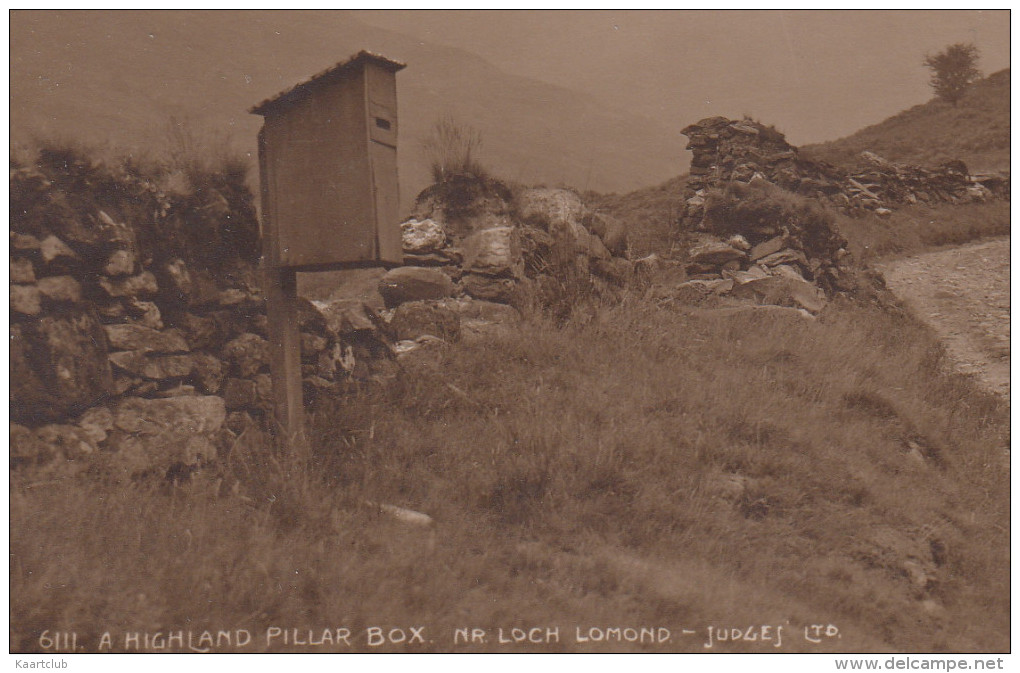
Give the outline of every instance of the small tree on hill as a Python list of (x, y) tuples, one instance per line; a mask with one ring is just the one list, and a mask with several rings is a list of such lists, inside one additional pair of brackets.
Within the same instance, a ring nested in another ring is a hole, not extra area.
[(948, 102), (955, 106), (962, 97), (967, 88), (982, 75), (976, 66), (980, 53), (974, 44), (968, 43), (956, 43), (933, 55), (926, 55), (924, 65), (932, 72), (930, 84), (939, 98)]

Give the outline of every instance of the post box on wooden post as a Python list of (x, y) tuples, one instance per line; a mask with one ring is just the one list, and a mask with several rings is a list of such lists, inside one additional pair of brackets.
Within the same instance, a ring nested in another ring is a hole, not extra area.
[(397, 104), (395, 74), (404, 64), (364, 51), (253, 107), (250, 112), (265, 117), (259, 140), (263, 253), (266, 275), (271, 366), (277, 417), (289, 443), (304, 441), (300, 336), (297, 320), (297, 272), (398, 265), (402, 262), (396, 153), (397, 137)]

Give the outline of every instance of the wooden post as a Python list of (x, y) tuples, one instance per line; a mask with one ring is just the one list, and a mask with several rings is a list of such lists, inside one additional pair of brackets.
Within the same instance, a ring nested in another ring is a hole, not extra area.
[(286, 267), (266, 267), (267, 309), (270, 349), (270, 361), (276, 417), (283, 434), (284, 448), (293, 449), (305, 443), (301, 359), (301, 337), (299, 329), (297, 311), (297, 274), (294, 269)]

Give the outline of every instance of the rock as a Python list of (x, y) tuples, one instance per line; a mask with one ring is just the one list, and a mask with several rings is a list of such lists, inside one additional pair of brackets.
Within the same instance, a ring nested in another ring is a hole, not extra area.
[(10, 283), (30, 284), (35, 282), (36, 278), (32, 261), (28, 259), (22, 258), (16, 259), (12, 257), (10, 259)]
[(147, 296), (151, 297), (157, 294), (159, 289), (155, 276), (150, 271), (145, 271), (138, 275), (118, 278), (100, 277), (98, 283), (108, 296), (113, 298), (124, 297), (138, 297)]
[(769, 275), (760, 267), (756, 265), (752, 265), (747, 271), (732, 271), (728, 270), (723, 272), (724, 277), (731, 280), (736, 284), (740, 285), (748, 282), (765, 278)]
[(505, 303), (511, 303), (515, 296), (516, 290), (516, 282), (509, 278), (495, 278), (490, 276), (470, 273), (464, 275), (462, 282), (465, 292), (474, 298)]
[(23, 315), (33, 316), (38, 315), (41, 311), (41, 295), (39, 289), (36, 285), (15, 285), (13, 284), (9, 286), (10, 300), (10, 310)]
[(353, 333), (359, 331), (376, 331), (376, 321), (371, 317), (376, 315), (370, 306), (357, 299), (346, 299), (322, 302), (318, 301), (313, 302), (318, 311), (324, 316), (329, 333), (337, 335)]
[(113, 375), (113, 393), (119, 396), (145, 383), (142, 379), (130, 376), (125, 374), (120, 370), (116, 370)]
[(303, 377), (303, 389), (306, 395), (313, 399), (324, 393), (329, 394), (336, 390), (334, 382), (322, 378), (313, 374)]
[(124, 224), (115, 222), (105, 211), (100, 210), (96, 219), (96, 223), (100, 230), (100, 240), (109, 247), (118, 247), (124, 249), (131, 249), (135, 247), (136, 243), (136, 238), (132, 229)]
[(12, 231), (10, 234), (10, 251), (25, 255), (30, 255), (41, 252), (41, 243), (37, 237), (28, 234), (16, 233)]
[(526, 223), (536, 226), (552, 234), (569, 232), (572, 237), (576, 236), (576, 228), (581, 227), (581, 221), (585, 213), (585, 208), (579, 196), (569, 190), (544, 188), (533, 188), (522, 191), (517, 200), (517, 208), (520, 219)]
[(212, 396), (180, 396), (164, 399), (124, 398), (114, 410), (114, 429), (107, 443), (117, 451), (111, 456), (114, 469), (129, 475), (137, 475), (152, 471), (164, 473), (176, 465), (191, 467), (216, 459), (217, 453), (214, 442), (227, 417), (223, 398)]
[(772, 304), (782, 306), (800, 307), (812, 312), (816, 313), (824, 308), (826, 301), (823, 292), (812, 284), (785, 276), (778, 275), (743, 283), (734, 287), (730, 294), (735, 297), (750, 299), (762, 304)]
[(257, 398), (257, 390), (255, 382), (248, 379), (228, 378), (224, 386), (223, 396), (227, 410), (244, 409), (255, 406)]
[(55, 236), (51, 235), (41, 241), (40, 246), (40, 250), (43, 261), (48, 265), (59, 265), (62, 267), (67, 267), (76, 264), (79, 260), (78, 255), (60, 239)]
[(226, 344), (222, 351), (222, 359), (235, 363), (241, 376), (247, 377), (255, 375), (263, 367), (269, 365), (269, 345), (266, 340), (252, 333), (245, 333), (235, 338)]
[(475, 232), (465, 238), (462, 245), (464, 253), (464, 271), (494, 276), (519, 277), (523, 276), (523, 260), (521, 250), (520, 234), (515, 227), (496, 227)]
[(109, 361), (115, 366), (133, 376), (156, 381), (189, 376), (194, 368), (194, 358), (190, 355), (161, 355), (151, 354), (143, 350), (134, 350), (109, 353)]
[(106, 440), (108, 433), (113, 429), (113, 415), (109, 408), (102, 406), (98, 406), (90, 409), (80, 416), (77, 422), (78, 427), (89, 437), (93, 445), (97, 447)]
[(463, 257), (459, 250), (451, 248), (447, 248), (443, 250), (435, 253), (418, 254), (404, 253), (403, 258), (403, 262), (405, 266), (447, 266), (458, 265), (462, 263)]
[(511, 207), (512, 191), (499, 181), (462, 173), (446, 174), (441, 181), (423, 190), (416, 199), (411, 216), (419, 220), (432, 219), (441, 224), (449, 235), (464, 236), (476, 230), (508, 224)]
[(753, 247), (750, 253), (750, 260), (756, 261), (762, 258), (780, 251), (786, 246), (787, 242), (785, 234), (768, 240)]
[(178, 383), (178, 384), (167, 389), (157, 390), (153, 396), (160, 398), (168, 398), (196, 394), (196, 389), (193, 385), (182, 383)]
[(417, 220), (413, 219), (401, 224), (402, 248), (405, 254), (419, 255), (439, 252), (446, 245), (447, 235), (443, 227), (432, 219)]
[(218, 349), (229, 339), (237, 334), (231, 330), (230, 322), (226, 315), (217, 312), (204, 316), (188, 313), (179, 314), (176, 320), (177, 326), (183, 330), (191, 347), (197, 350)]
[(37, 429), (35, 434), (39, 441), (49, 447), (58, 457), (68, 461), (75, 461), (82, 460), (92, 455), (98, 449), (85, 431), (75, 425), (54, 424), (43, 426)]
[(401, 305), (395, 309), (390, 322), (390, 327), (398, 340), (413, 340), (425, 334), (429, 334), (449, 342), (457, 340), (460, 335), (460, 315), (454, 310), (444, 305), (427, 302), (408, 302)]
[(783, 264), (779, 264), (771, 269), (772, 275), (779, 275), (787, 277), (800, 282), (807, 282), (801, 274), (794, 267)]
[(577, 242), (579, 251), (587, 255), (593, 259), (604, 260), (612, 259), (612, 255), (599, 237), (586, 231), (579, 232)]
[(107, 355), (105, 334), (94, 314), (78, 309), (70, 309), (57, 316), (45, 316), (31, 323), (10, 325), (10, 409), (14, 422), (46, 422), (65, 418), (93, 405), (112, 392), (113, 380)]
[[(978, 182), (967, 187), (966, 192), (968, 198), (973, 201), (985, 201), (991, 199), (994, 195), (991, 190)], [(881, 215), (887, 215), (891, 214), (891, 210), (889, 213), (879, 213), (878, 210), (888, 210), (886, 209), (879, 209), (874, 212)]]
[[(183, 305), (192, 305), (196, 289), (196, 285), (185, 261), (179, 258), (174, 258), (161, 267), (161, 276), (164, 280), (164, 293), (175, 303)], [(211, 288), (207, 289), (207, 297), (211, 302), (212, 297), (216, 292), (214, 283)], [(211, 284), (206, 282), (205, 286)]]
[(703, 239), (688, 251), (688, 258), (691, 263), (695, 264), (719, 266), (734, 260), (742, 260), (747, 258), (746, 253), (731, 246), (725, 242), (714, 239)]
[(731, 306), (704, 310), (700, 315), (724, 317), (739, 315), (763, 315), (774, 316), (784, 319), (808, 320), (812, 321), (816, 320), (816, 316), (804, 309), (773, 305), (745, 305), (743, 306)]
[(744, 236), (740, 234), (735, 234), (727, 239), (726, 243), (736, 249), (744, 251), (750, 251), (752, 246)]
[(136, 324), (112, 324), (103, 326), (112, 349), (131, 351), (141, 351), (161, 353), (185, 353), (190, 350), (181, 330), (171, 329), (164, 331), (159, 331)]
[(792, 262), (797, 262), (806, 267), (809, 265), (808, 260), (802, 252), (788, 248), (786, 248), (778, 252), (765, 256), (758, 260), (758, 264), (769, 267)]
[(318, 354), (326, 349), (328, 345), (327, 339), (319, 335), (306, 333), (301, 333), (301, 357), (307, 359), (315, 359)]
[(589, 232), (597, 236), (613, 256), (626, 256), (628, 245), (628, 234), (625, 225), (615, 217), (600, 213), (587, 213), (582, 222)]
[[(328, 380), (333, 380), (336, 378), (338, 367), (343, 357), (344, 350), (340, 343), (335, 343), (333, 347), (319, 353), (316, 359), (315, 372), (316, 375)], [(348, 345), (347, 349), (351, 349)]]
[(875, 209), (875, 214), (881, 217), (887, 217), (891, 216), (893, 211), (891, 209), (880, 207)]
[(9, 463), (11, 468), (33, 465), (39, 465), (51, 461), (55, 455), (55, 447), (49, 445), (40, 440), (32, 430), (22, 425), (11, 423), (9, 437)]
[(448, 275), (436, 269), (417, 267), (398, 267), (387, 272), (379, 282), (378, 289), (388, 308), (393, 308), (404, 302), (410, 301), (445, 298), (453, 295), (455, 291), (453, 282)]
[(198, 387), (203, 393), (210, 394), (218, 393), (222, 385), (225, 373), (225, 368), (222, 361), (209, 353), (199, 352), (192, 355), (193, 368), (191, 376)]
[(880, 168), (888, 170), (893, 168), (892, 164), (887, 160), (871, 151), (866, 150), (861, 152), (859, 156), (872, 163)]
[(40, 295), (49, 302), (56, 303), (79, 303), (82, 297), (81, 292), (81, 287), (77, 280), (71, 276), (65, 275), (63, 276), (53, 276), (41, 278), (37, 284)]
[(125, 309), (134, 323), (154, 330), (162, 330), (164, 326), (160, 310), (154, 302), (135, 299), (131, 299), (126, 302)]
[(251, 317), (248, 323), (248, 331), (252, 332), (264, 338), (268, 338), (268, 318), (266, 314), (262, 313), (257, 313)]
[(110, 254), (103, 269), (103, 273), (108, 276), (124, 276), (133, 274), (136, 267), (136, 261), (134, 253), (129, 250), (116, 250)]
[(429, 334), (425, 334), (414, 340), (406, 340), (398, 341), (394, 346), (394, 352), (396, 353), (398, 360), (404, 360), (409, 355), (413, 353), (420, 355), (425, 353), (434, 351), (446, 343), (441, 339)]
[(662, 267), (662, 260), (656, 253), (652, 253), (642, 258), (634, 261), (633, 266), (635, 274), (647, 276), (651, 275)]
[(244, 305), (256, 306), (262, 303), (262, 298), (254, 293), (238, 288), (228, 288), (218, 292), (216, 302), (220, 307), (238, 307)]
[(298, 297), (296, 302), (297, 308), (297, 317), (298, 327), (301, 332), (323, 335), (329, 335), (328, 323), (325, 317), (313, 302), (303, 297)]
[(98, 302), (94, 303), (97, 313), (101, 320), (105, 323), (123, 322), (127, 319), (128, 313), (124, 300), (113, 300), (106, 302)]
[(713, 279), (715, 280), (690, 280), (677, 285), (667, 295), (683, 303), (698, 305), (709, 297), (724, 294), (733, 288), (733, 280)]

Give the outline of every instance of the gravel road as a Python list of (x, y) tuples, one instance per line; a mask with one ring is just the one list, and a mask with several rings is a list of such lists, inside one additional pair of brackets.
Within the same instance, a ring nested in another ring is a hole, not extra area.
[(920, 317), (935, 329), (958, 364), (958, 371), (975, 374), (985, 387), (1010, 399), (1010, 238), (993, 240), (882, 263), (877, 266), (885, 277), (888, 287)]

